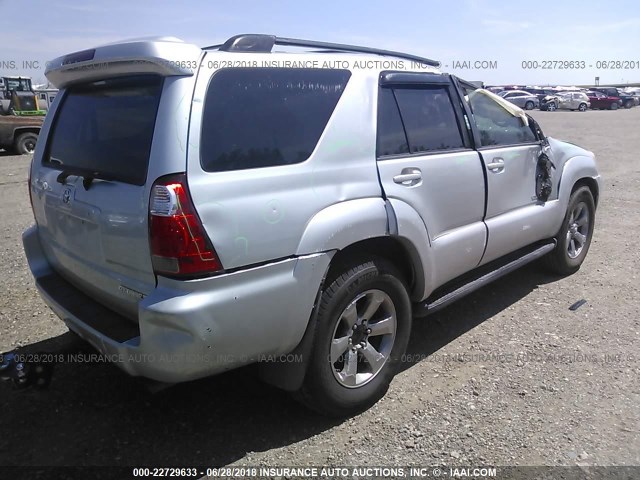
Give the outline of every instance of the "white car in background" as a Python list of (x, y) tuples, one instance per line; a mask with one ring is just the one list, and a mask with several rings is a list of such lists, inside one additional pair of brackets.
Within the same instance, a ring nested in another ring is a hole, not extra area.
[(506, 90), (498, 94), (498, 95), (521, 108), (527, 110), (531, 110), (535, 108), (539, 107), (539, 100), (537, 96), (531, 93), (521, 90)]
[(591, 105), (589, 98), (585, 93), (580, 91), (581, 92), (558, 92), (557, 94), (545, 96), (540, 105), (540, 110), (550, 111), (554, 111), (558, 109), (563, 109), (575, 111), (576, 110), (583, 112), (588, 110)]

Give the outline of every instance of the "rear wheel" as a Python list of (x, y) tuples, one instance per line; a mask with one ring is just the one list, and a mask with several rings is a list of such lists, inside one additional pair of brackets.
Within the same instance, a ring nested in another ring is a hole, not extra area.
[(633, 107), (634, 105), (634, 101), (630, 100), (627, 100), (624, 105), (626, 109), (629, 109)]
[(16, 138), (15, 145), (15, 149), (18, 154), (31, 154), (34, 152), (38, 136), (34, 133), (23, 133)]
[(619, 106), (617, 102), (612, 102), (614, 103), (611, 103), (610, 109), (613, 110), (617, 110)]
[(314, 345), (308, 370), (302, 387), (297, 393), (297, 398), (309, 407), (323, 414), (331, 416), (349, 416), (368, 408), (380, 399), (386, 392), (392, 379), (397, 372), (408, 342), (411, 328), (411, 305), (403, 279), (394, 267), (382, 259), (372, 259), (353, 263), (341, 269), (325, 287), (319, 306)]
[(582, 112), (586, 111), (587, 110), (587, 106), (586, 103), (581, 103), (579, 106), (578, 110)]
[(547, 266), (556, 273), (563, 275), (568, 275), (574, 273), (579, 269), (585, 258), (589, 249), (593, 232), (595, 219), (595, 204), (591, 190), (584, 185), (572, 193), (563, 223), (557, 235), (557, 247), (545, 257)]
[(525, 109), (528, 110), (532, 110), (534, 107), (534, 103), (530, 101), (527, 101), (525, 104)]

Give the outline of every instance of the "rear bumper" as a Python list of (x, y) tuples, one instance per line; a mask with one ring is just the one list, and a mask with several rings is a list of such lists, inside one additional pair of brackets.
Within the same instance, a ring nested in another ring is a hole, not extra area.
[(330, 261), (331, 253), (322, 253), (299, 257), (200, 280), (178, 281), (159, 277), (156, 289), (139, 303), (137, 324), (96, 302), (69, 283), (51, 268), (42, 250), (35, 225), (23, 233), (24, 249), (39, 292), (51, 309), (75, 332), (127, 373), (164, 382), (175, 383), (208, 376), (258, 361), (270, 361), (293, 350), (302, 338), (312, 311), (317, 293)]

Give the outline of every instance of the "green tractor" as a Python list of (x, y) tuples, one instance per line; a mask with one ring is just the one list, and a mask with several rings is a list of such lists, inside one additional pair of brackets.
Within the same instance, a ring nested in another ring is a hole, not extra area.
[(14, 77), (4, 76), (0, 78), (0, 114), (5, 115), (34, 116), (32, 115), (45, 115), (46, 111), (39, 108), (38, 100), (36, 95), (33, 90), (31, 79), (27, 77)]

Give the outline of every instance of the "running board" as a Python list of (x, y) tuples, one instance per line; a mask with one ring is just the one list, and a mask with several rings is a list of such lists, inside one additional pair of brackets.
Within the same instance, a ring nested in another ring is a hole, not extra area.
[(528, 253), (524, 253), (509, 262), (508, 258), (514, 258), (512, 254), (507, 256), (507, 263), (496, 264), (496, 268), (489, 271), (482, 267), (476, 276), (471, 276), (467, 282), (461, 285), (457, 282), (457, 288), (445, 290), (440, 294), (433, 295), (425, 301), (414, 304), (413, 309), (413, 315), (416, 317), (421, 317), (429, 315), (447, 306), (465, 296), (477, 290), (499, 278), (510, 273), (527, 264), (545, 255), (555, 248), (556, 244), (555, 239), (542, 245), (536, 244), (533, 250), (529, 249)]

